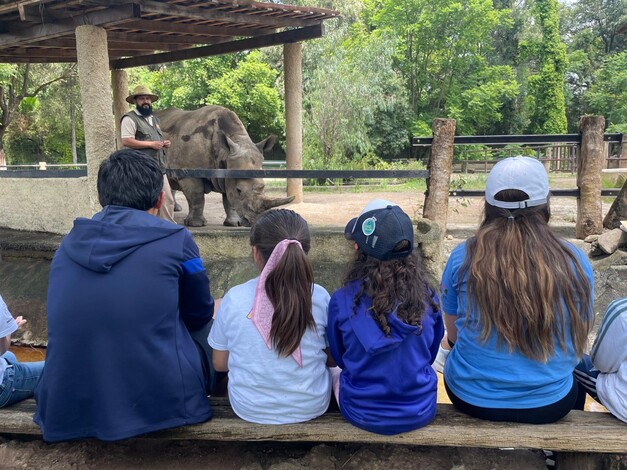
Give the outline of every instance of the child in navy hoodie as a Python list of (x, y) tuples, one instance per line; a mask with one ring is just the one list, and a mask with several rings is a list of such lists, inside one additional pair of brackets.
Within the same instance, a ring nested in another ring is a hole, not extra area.
[(412, 221), (396, 204), (383, 200), (374, 200), (365, 207), (360, 216), (350, 221), (345, 230), (346, 237), (355, 242), (355, 258), (341, 288), (334, 293), (330, 301), (327, 333), (333, 359), (342, 370), (335, 388), (341, 412), (347, 421), (360, 428), (376, 433), (390, 435), (423, 427), (435, 419), (438, 377), (431, 366), (444, 332), (438, 297), (427, 281), (427, 275), (418, 254), (414, 252), (414, 236)]

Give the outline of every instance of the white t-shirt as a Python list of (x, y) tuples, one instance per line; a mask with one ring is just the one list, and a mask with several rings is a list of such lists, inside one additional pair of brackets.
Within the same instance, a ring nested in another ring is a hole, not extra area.
[[(137, 127), (136, 123), (132, 119), (127, 116), (123, 116), (121, 123), (121, 138), (135, 138)], [(153, 126), (153, 116), (144, 117), (151, 126)], [(139, 116), (142, 116), (137, 109), (132, 110)]]
[[(0, 338), (6, 337), (14, 332), (18, 329), (18, 325), (10, 313), (4, 301), (0, 295)], [(0, 359), (0, 383), (2, 382), (7, 363), (4, 359)]]
[(328, 344), (326, 339), (327, 307), (331, 297), (325, 289), (315, 283), (312, 298), (312, 309), (317, 331), (307, 329), (300, 343), (302, 354), (302, 367), (291, 357), (279, 357), (275, 350), (269, 349), (248, 315), (251, 311), (258, 277), (228, 290), (222, 301), (208, 339), (212, 348), (228, 352), (229, 382), (228, 387), (230, 403), (235, 413), (244, 420), (264, 424), (286, 424), (306, 421), (319, 416), (327, 410), (330, 398), (331, 380), (326, 364), (327, 357), (324, 351)]

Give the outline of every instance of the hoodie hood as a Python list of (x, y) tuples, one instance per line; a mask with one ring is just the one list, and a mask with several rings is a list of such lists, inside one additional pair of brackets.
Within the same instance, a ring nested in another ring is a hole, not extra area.
[(106, 273), (117, 263), (128, 256), (143, 245), (168, 237), (185, 228), (163, 220), (144, 211), (120, 206), (106, 206), (102, 211), (94, 215), (91, 219), (79, 218), (74, 221), (74, 227), (65, 238), (62, 245), (69, 257), (75, 262), (89, 270), (97, 272)]
[(385, 335), (374, 318), (371, 309), (371, 300), (362, 295), (361, 302), (368, 302), (364, 309), (360, 304), (355, 314), (349, 317), (350, 324), (356, 336), (363, 347), (369, 355), (374, 356), (381, 353), (395, 349), (400, 346), (409, 335), (420, 335), (420, 329), (416, 326), (412, 326), (403, 322), (393, 313), (388, 314), (388, 323), (390, 327), (390, 337)]

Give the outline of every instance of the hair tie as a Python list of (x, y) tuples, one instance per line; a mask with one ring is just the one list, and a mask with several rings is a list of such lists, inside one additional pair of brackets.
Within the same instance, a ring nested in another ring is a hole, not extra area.
[[(248, 317), (250, 318), (262, 337), (266, 344), (268, 349), (272, 349), (272, 344), (270, 338), (270, 334), (274, 309), (272, 303), (268, 297), (265, 288), (265, 284), (268, 276), (275, 268), (283, 256), (289, 245), (296, 244), (302, 251), (302, 245), (298, 240), (292, 239), (284, 239), (275, 246), (259, 277), (255, 292), (252, 309)], [(298, 365), (302, 368), (302, 355), (300, 345), (291, 355)]]

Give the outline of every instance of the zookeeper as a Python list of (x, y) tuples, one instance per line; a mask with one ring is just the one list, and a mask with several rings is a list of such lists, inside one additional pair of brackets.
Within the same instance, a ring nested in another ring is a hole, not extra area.
[(168, 179), (166, 175), (166, 149), (171, 146), (170, 140), (164, 140), (158, 118), (153, 115), (152, 103), (158, 100), (159, 96), (151, 93), (146, 87), (140, 85), (136, 87), (126, 99), (128, 103), (135, 104), (135, 108), (124, 115), (121, 121), (121, 132), (122, 144), (127, 148), (139, 150), (156, 159), (163, 174), (164, 178), (163, 190), (165, 194), (165, 200), (158, 212), (157, 216), (172, 223), (176, 223), (173, 217), (174, 207), (174, 200)]

